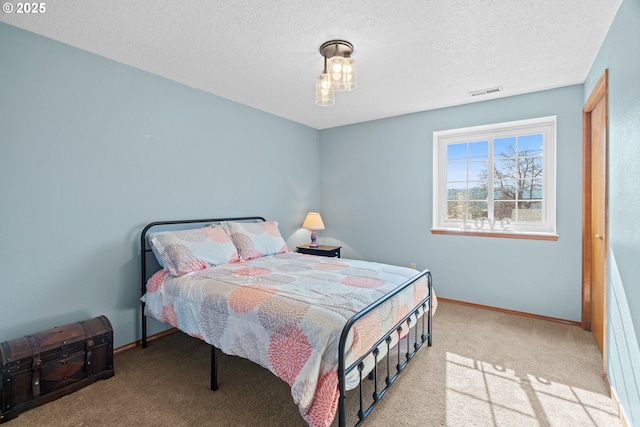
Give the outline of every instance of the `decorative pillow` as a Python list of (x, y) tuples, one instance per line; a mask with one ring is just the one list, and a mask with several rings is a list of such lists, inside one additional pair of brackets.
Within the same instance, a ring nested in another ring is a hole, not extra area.
[(245, 261), (265, 256), (281, 253), (286, 253), (290, 251), (279, 231), (277, 222), (240, 223), (227, 221), (220, 224), (227, 232), (237, 249), (241, 259)]
[(180, 276), (190, 272), (205, 269), (213, 265), (217, 265), (236, 262), (240, 260), (237, 250), (224, 229), (211, 227), (204, 228), (153, 233), (149, 237), (152, 245), (155, 249), (156, 256), (160, 255), (159, 261), (173, 276)]

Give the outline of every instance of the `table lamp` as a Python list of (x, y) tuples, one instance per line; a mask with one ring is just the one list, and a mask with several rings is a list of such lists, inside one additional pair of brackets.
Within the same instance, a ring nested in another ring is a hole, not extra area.
[(321, 217), (319, 213), (315, 212), (309, 212), (306, 217), (304, 221), (302, 226), (303, 228), (311, 230), (311, 242), (308, 247), (316, 248), (319, 246), (316, 242), (316, 230), (321, 230), (325, 229), (325, 227)]

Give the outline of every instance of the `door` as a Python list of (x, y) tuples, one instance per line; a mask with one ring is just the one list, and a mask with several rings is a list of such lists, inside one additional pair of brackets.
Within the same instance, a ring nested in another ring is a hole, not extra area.
[(606, 357), (605, 345), (606, 339), (606, 282), (607, 226), (607, 151), (608, 121), (607, 70), (605, 72), (592, 92), (583, 109), (583, 173), (584, 177), (583, 198), (584, 202), (583, 213), (583, 328), (592, 331), (595, 340), (603, 355), (603, 363)]

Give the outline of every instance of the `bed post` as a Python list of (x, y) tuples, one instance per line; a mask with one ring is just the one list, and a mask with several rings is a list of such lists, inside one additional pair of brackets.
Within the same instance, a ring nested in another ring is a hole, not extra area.
[[(148, 226), (144, 228), (141, 234), (141, 296), (144, 296), (146, 291), (146, 279), (147, 281), (146, 272), (146, 233), (150, 226), (149, 224)], [(147, 320), (144, 312), (145, 310), (145, 304), (144, 300), (141, 300), (141, 317), (142, 339), (142, 349), (147, 347)]]
[[(428, 291), (429, 298), (428, 303), (428, 308), (429, 312), (428, 317), (428, 338), (427, 342), (428, 346), (432, 346), (432, 318), (433, 314), (432, 307), (432, 300), (433, 296), (432, 289), (432, 276), (430, 272), (427, 273)], [(424, 337), (423, 340), (424, 342)]]
[[(338, 400), (338, 415), (339, 427), (346, 427), (346, 388), (345, 383), (346, 379), (345, 368), (344, 363), (343, 348), (340, 348), (338, 370), (339, 399)], [(343, 347), (342, 341), (338, 347)]]
[(145, 304), (146, 303), (142, 302), (142, 320), (141, 318), (142, 324), (142, 348), (146, 348), (147, 346), (147, 326), (146, 317), (144, 314)]

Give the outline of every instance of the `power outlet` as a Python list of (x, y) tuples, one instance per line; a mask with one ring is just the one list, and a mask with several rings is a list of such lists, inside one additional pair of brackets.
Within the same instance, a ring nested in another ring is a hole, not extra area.
[(409, 263), (409, 268), (415, 269), (416, 268), (416, 264), (412, 262), (413, 263)]

